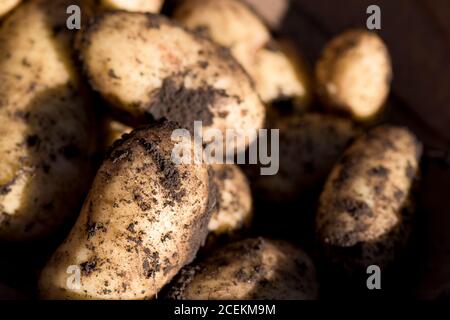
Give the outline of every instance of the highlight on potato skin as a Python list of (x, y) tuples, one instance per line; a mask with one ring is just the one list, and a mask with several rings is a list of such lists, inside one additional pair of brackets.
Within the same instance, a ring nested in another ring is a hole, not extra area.
[(366, 120), (376, 115), (388, 97), (392, 76), (392, 70), (391, 61), (388, 50), (381, 38), (375, 33), (364, 30), (352, 29), (336, 36), (324, 48), (317, 64), (315, 72), (317, 92), (323, 103), (332, 110), (340, 110), (348, 113), (360, 120)]
[(4, 16), (17, 6), (21, 1), (22, 0), (2, 0), (0, 3), (0, 18), (2, 18)]
[[(139, 123), (146, 122), (149, 118), (160, 119), (164, 118), (180, 123), (183, 127), (193, 130), (195, 120), (202, 122), (205, 137), (217, 129), (224, 134), (227, 129), (238, 132), (261, 129), (265, 116), (265, 109), (257, 94), (249, 77), (228, 51), (209, 40), (186, 30), (162, 16), (150, 14), (119, 12), (111, 12), (97, 17), (91, 25), (83, 31), (79, 46), (84, 68), (93, 88), (101, 94), (113, 107)], [(238, 146), (239, 149), (244, 148), (249, 142)]]
[(411, 194), (418, 174), (420, 157), (422, 153), (422, 145), (410, 131), (402, 127), (388, 126), (374, 128), (350, 146), (341, 159), (335, 166), (328, 178), (320, 199), (316, 219), (316, 231), (329, 259), (350, 270), (365, 268), (372, 264), (384, 266), (390, 263), (396, 255), (407, 243), (412, 226), (412, 209)]
[(96, 138), (90, 106), (90, 99), (81, 82), (72, 57), (73, 51), (71, 45), (74, 33), (60, 26), (65, 26), (67, 16), (66, 7), (78, 1), (60, 0), (50, 1), (36, 0), (23, 3), (4, 20), (0, 28), (0, 118), (2, 125), (0, 129), (0, 156), (2, 160), (0, 164), (0, 238), (7, 241), (24, 241), (46, 237), (59, 229), (65, 220), (77, 211), (90, 182), (92, 169), (91, 158), (94, 151)]
[[(183, 266), (191, 262), (208, 235), (208, 224), (216, 200), (211, 175), (207, 165), (177, 165), (171, 162), (171, 152), (175, 143), (171, 139), (172, 132), (178, 127), (171, 123), (160, 123), (138, 129), (114, 143), (98, 172), (77, 221), (69, 235), (53, 255), (42, 272), (39, 281), (40, 297), (46, 299), (153, 299), (162, 287), (172, 279)], [(68, 267), (80, 268), (79, 285), (68, 286)]]
[(100, 4), (102, 8), (110, 10), (123, 10), (133, 12), (142, 12), (159, 13), (163, 5), (164, 0), (100, 0)]
[(270, 32), (261, 19), (243, 1), (233, 0), (188, 0), (183, 2), (176, 8), (173, 18), (191, 29), (205, 35), (221, 45), (229, 48), (234, 57), (246, 70), (255, 82), (256, 89), (264, 103), (269, 104), (281, 100), (291, 100), (297, 111), (304, 111), (309, 105), (312, 94), (309, 72), (300, 54), (286, 40), (278, 41), (272, 38)]
[(214, 252), (203, 260), (184, 268), (170, 286), (166, 295), (169, 299), (184, 300), (282, 300), (310, 300), (318, 298), (318, 287), (315, 270), (313, 263), (305, 252), (285, 241), (272, 240), (259, 237), (234, 242)]

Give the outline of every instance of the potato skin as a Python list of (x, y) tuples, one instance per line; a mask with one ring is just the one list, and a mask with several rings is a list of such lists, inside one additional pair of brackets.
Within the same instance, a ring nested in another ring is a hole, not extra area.
[(92, 168), (90, 162), (96, 136), (92, 126), (92, 120), (88, 96), (84, 92), (73, 64), (71, 42), (74, 34), (65, 28), (67, 6), (78, 3), (76, 1), (62, 0), (51, 1), (35, 0), (23, 4), (3, 21), (0, 30), (0, 120), (2, 124), (0, 131), (0, 235), (3, 240), (20, 241), (43, 237), (56, 230), (67, 217), (77, 211), (90, 182)]
[(334, 38), (326, 45), (316, 66), (316, 84), (318, 93), (324, 103), (332, 109), (342, 110), (351, 114), (356, 118), (362, 120), (373, 117), (384, 103), (389, 93), (392, 76), (392, 68), (389, 53), (383, 41), (376, 33), (355, 29), (343, 33)]
[(235, 234), (249, 226), (252, 218), (252, 198), (250, 188), (247, 179), (240, 168), (236, 165), (216, 164), (212, 166), (214, 174), (214, 181), (218, 189), (217, 200), (217, 206), (212, 216), (208, 226), (209, 232), (216, 236), (225, 235), (231, 235)]
[(250, 179), (255, 196), (264, 201), (277, 203), (297, 201), (299, 197), (312, 190), (319, 188), (347, 146), (359, 133), (359, 128), (350, 120), (336, 116), (316, 113), (309, 113), (302, 115), (281, 114), (272, 109), (268, 123), (269, 128), (279, 129), (279, 148), (280, 152), (279, 163), (279, 170), (276, 175), (268, 176), (261, 175), (258, 167), (252, 166), (246, 166), (246, 172)]
[[(145, 122), (149, 116), (155, 119), (166, 118), (192, 130), (195, 121), (202, 121), (205, 139), (205, 143), (211, 142), (206, 137), (215, 128), (224, 134), (226, 129), (243, 130), (253, 130), (261, 128), (264, 121), (265, 110), (247, 74), (225, 49), (218, 46), (209, 40), (196, 35), (160, 16), (149, 14), (115, 12), (102, 15), (84, 32), (80, 42), (80, 51), (87, 74), (93, 87), (114, 106), (137, 121)], [(247, 144), (237, 146), (243, 148)]]
[[(40, 276), (40, 293), (42, 298), (49, 299), (144, 299), (153, 298), (164, 285), (185, 265), (193, 260), (199, 247), (203, 244), (207, 234), (207, 227), (215, 200), (215, 195), (211, 191), (208, 169), (206, 165), (177, 165), (172, 162), (171, 155), (175, 142), (171, 140), (171, 135), (176, 126), (170, 123), (160, 123), (153, 126), (137, 129), (114, 144), (109, 154), (99, 170), (85, 202), (78, 220), (67, 238), (54, 254)], [(67, 275), (66, 270), (70, 265), (79, 266), (81, 270), (81, 285), (79, 289), (71, 289), (66, 286)]]
[(215, 252), (200, 263), (185, 268), (177, 278), (167, 295), (168, 299), (189, 300), (289, 300), (309, 300), (316, 299), (318, 295), (318, 285), (316, 281), (314, 266), (309, 257), (301, 250), (284, 241), (269, 240), (262, 238), (255, 238), (233, 243)]
[(310, 77), (297, 52), (284, 41), (278, 43), (272, 39), (270, 32), (261, 19), (242, 1), (232, 0), (186, 0), (175, 11), (174, 18), (189, 28), (205, 35), (229, 49), (233, 55), (252, 77), (255, 82), (256, 88), (263, 102), (268, 103), (278, 100), (292, 99), (299, 110), (304, 110), (308, 106), (311, 92), (308, 81)]
[(101, 4), (103, 8), (107, 9), (118, 10), (124, 10), (132, 12), (145, 12), (158, 13), (160, 10), (165, 0), (100, 0), (100, 4)]
[(410, 195), (414, 180), (417, 176), (422, 149), (421, 145), (414, 135), (405, 128), (392, 126), (382, 126), (374, 129), (356, 141), (346, 152), (329, 176), (320, 199), (316, 220), (316, 230), (331, 259), (343, 262), (345, 268), (352, 269), (361, 267), (365, 268), (371, 264), (382, 266), (388, 264), (395, 254), (395, 250), (404, 246), (411, 230), (411, 208)]
[(7, 14), (9, 12), (17, 6), (21, 1), (22, 0), (4, 0), (0, 1), (0, 18)]

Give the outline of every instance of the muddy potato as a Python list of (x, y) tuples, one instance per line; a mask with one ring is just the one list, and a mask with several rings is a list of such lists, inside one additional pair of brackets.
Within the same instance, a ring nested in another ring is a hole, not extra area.
[(103, 8), (108, 9), (119, 10), (123, 10), (133, 12), (145, 12), (158, 13), (160, 10), (165, 0), (100, 0), (100, 3)]
[(0, 3), (0, 18), (5, 15), (15, 7), (22, 1), (20, 0), (1, 0)]
[(237, 299), (250, 300), (270, 300), (274, 299), (285, 300), (307, 300), (316, 299), (318, 295), (318, 285), (316, 281), (314, 266), (309, 257), (301, 250), (284, 241), (278, 241), (256, 238), (233, 243), (215, 252), (203, 261), (185, 268), (176, 279), (167, 294), (170, 299), (191, 300), (233, 300)]
[[(193, 129), (195, 121), (202, 121), (205, 144), (212, 141), (211, 135), (218, 131), (225, 135), (225, 130), (229, 129), (241, 132), (261, 128), (264, 120), (265, 110), (253, 88), (251, 80), (241, 67), (225, 49), (178, 26), (162, 16), (135, 13), (115, 12), (102, 15), (84, 32), (80, 42), (80, 50), (86, 71), (92, 85), (98, 91), (115, 107), (138, 121), (149, 116), (156, 119), (166, 118), (179, 123), (189, 129)], [(237, 146), (242, 148), (248, 145), (244, 142)]]
[(249, 185), (245, 176), (241, 170), (237, 165), (216, 164), (212, 166), (214, 174), (214, 181), (218, 189), (217, 198), (217, 206), (212, 216), (208, 226), (209, 232), (216, 236), (225, 235), (232, 235), (249, 226), (252, 218), (252, 198)]
[[(68, 237), (54, 254), (42, 272), (39, 285), (41, 297), (48, 299), (142, 299), (153, 298), (164, 285), (185, 265), (193, 260), (199, 247), (203, 244), (207, 234), (207, 228), (213, 206), (215, 206), (215, 195), (210, 190), (212, 186), (209, 180), (209, 171), (207, 165), (178, 165), (173, 162), (171, 156), (175, 144), (183, 141), (171, 141), (171, 134), (177, 127), (170, 123), (160, 123), (152, 126), (137, 129), (114, 144), (98, 172), (76, 223)], [(68, 275), (67, 271), (70, 266), (81, 269), (80, 287), (67, 285)]]
[(329, 176), (320, 199), (316, 221), (316, 230), (330, 260), (338, 262), (346, 268), (351, 270), (364, 269), (373, 263), (383, 267), (392, 260), (397, 250), (405, 245), (411, 229), (411, 222), (412, 204), (410, 200), (410, 195), (414, 180), (417, 176), (422, 147), (414, 135), (405, 128), (390, 126), (383, 126), (374, 129), (356, 141), (345, 153)]
[(392, 68), (389, 53), (382, 39), (375, 33), (362, 30), (350, 30), (339, 35), (329, 42), (324, 49), (316, 67), (316, 84), (319, 95), (324, 103), (331, 108), (346, 111), (358, 119), (366, 119), (374, 116), (384, 103), (389, 93), (392, 74)]
[(62, 0), (52, 1), (36, 0), (24, 3), (3, 21), (0, 30), (0, 120), (2, 124), (0, 128), (0, 230), (0, 238), (7, 240), (23, 240), (42, 237), (54, 231), (68, 215), (75, 213), (90, 181), (90, 158), (96, 136), (93, 132), (88, 99), (84, 93), (72, 61), (71, 41), (73, 33), (64, 27), (67, 19), (66, 8), (77, 1)]
[(193, 30), (203, 33), (218, 43), (230, 49), (234, 57), (240, 62), (255, 81), (256, 88), (263, 101), (267, 103), (279, 100), (293, 99), (296, 106), (300, 109), (304, 109), (308, 104), (310, 97), (310, 91), (307, 72), (297, 53), (291, 46), (276, 44), (271, 38), (270, 32), (260, 19), (247, 5), (240, 1), (234, 0), (189, 0), (183, 2), (175, 11), (174, 18)]
[(359, 133), (359, 129), (349, 120), (336, 116), (312, 113), (303, 115), (296, 115), (274, 114), (270, 113), (271, 120), (267, 123), (269, 128), (279, 129), (279, 171), (274, 175), (261, 175), (258, 167), (252, 166), (245, 166), (256, 196), (263, 201), (276, 202), (297, 201), (299, 197), (310, 191), (315, 191), (326, 178), (335, 163), (353, 138)]

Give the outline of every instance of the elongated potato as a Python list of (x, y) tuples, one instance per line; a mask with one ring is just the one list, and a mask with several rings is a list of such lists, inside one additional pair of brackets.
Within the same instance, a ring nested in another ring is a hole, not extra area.
[(21, 1), (22, 0), (1, 0), (0, 3), (0, 18), (6, 14), (18, 5)]
[(389, 93), (392, 76), (392, 68), (389, 53), (382, 39), (375, 33), (362, 30), (350, 30), (335, 37), (324, 49), (321, 57), (316, 66), (316, 82), (318, 93), (324, 103), (330, 107), (346, 111), (358, 119), (366, 119), (374, 116), (384, 103)]
[(189, 266), (182, 271), (167, 294), (170, 299), (191, 300), (225, 300), (246, 299), (265, 300), (269, 299), (286, 300), (309, 300), (317, 298), (318, 290), (313, 263), (303, 251), (286, 242), (256, 238), (233, 243), (215, 252), (200, 263)]
[[(98, 172), (85, 202), (78, 220), (67, 238), (54, 254), (40, 276), (40, 294), (45, 299), (140, 299), (153, 298), (164, 285), (186, 264), (191, 262), (205, 239), (208, 231), (207, 227), (215, 201), (215, 196), (209, 178), (208, 168), (204, 165), (177, 165), (172, 161), (171, 156), (174, 145), (184, 141), (171, 141), (171, 133), (177, 128), (171, 123), (162, 123), (136, 130), (114, 144), (109, 154)], [(81, 271), (79, 286), (68, 286), (67, 281), (70, 275), (65, 272), (72, 266)]]
[(404, 128), (391, 126), (383, 126), (374, 129), (358, 140), (349, 148), (330, 174), (321, 196), (316, 221), (317, 232), (330, 258), (339, 262), (347, 269), (366, 268), (373, 263), (383, 267), (392, 260), (397, 250), (405, 245), (411, 230), (411, 205), (410, 198), (413, 182), (417, 175), (422, 147), (414, 135)]
[[(115, 12), (102, 15), (84, 32), (80, 42), (80, 50), (86, 71), (93, 87), (97, 90), (115, 107), (139, 121), (147, 115), (157, 119), (165, 118), (179, 123), (189, 129), (193, 129), (195, 121), (202, 121), (205, 143), (211, 142), (217, 130), (225, 136), (225, 129), (233, 130), (238, 133), (261, 128), (264, 120), (265, 110), (256, 93), (248, 76), (227, 51), (208, 40), (185, 30), (162, 16), (135, 13)], [(236, 145), (241, 149), (247, 145), (248, 141)]]
[(106, 9), (123, 10), (134, 12), (145, 12), (158, 13), (160, 10), (165, 0), (100, 0), (101, 5)]
[(0, 230), (0, 238), (8, 240), (24, 240), (43, 236), (55, 230), (67, 216), (77, 210), (81, 199), (90, 181), (90, 157), (93, 150), (92, 143), (96, 138), (93, 132), (88, 101), (80, 85), (78, 76), (71, 59), (72, 52), (71, 48), (72, 34), (65, 26), (67, 17), (66, 8), (77, 1), (61, 0), (53, 1), (35, 0), (23, 4), (3, 22), (0, 31), (0, 120), (2, 124), (0, 128)]
[(277, 44), (271, 38), (270, 32), (257, 15), (243, 2), (236, 0), (188, 0), (182, 2), (174, 14), (174, 18), (193, 30), (203, 33), (218, 43), (230, 49), (233, 55), (244, 67), (254, 80), (258, 92), (264, 103), (270, 103), (274, 101), (292, 99), (296, 107), (303, 111), (309, 102), (311, 93), (308, 73), (297, 53), (290, 46)]
[(252, 218), (252, 198), (249, 185), (245, 176), (239, 167), (235, 165), (217, 164), (212, 166), (214, 174), (214, 180), (217, 186), (218, 191), (217, 204), (217, 209), (213, 214), (208, 226), (209, 232), (216, 236), (225, 235), (231, 235), (238, 232), (244, 228), (248, 227)]
[(271, 115), (268, 128), (279, 129), (279, 171), (274, 175), (261, 175), (258, 166), (245, 166), (256, 195), (261, 200), (279, 203), (296, 200), (307, 192), (320, 188), (335, 163), (353, 138), (359, 133), (359, 129), (350, 120), (330, 115), (312, 113), (303, 115), (287, 115), (275, 113)]

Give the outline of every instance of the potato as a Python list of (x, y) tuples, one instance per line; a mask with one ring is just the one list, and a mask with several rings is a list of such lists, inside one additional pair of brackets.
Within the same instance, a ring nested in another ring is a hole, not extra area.
[(4, 16), (5, 15), (18, 5), (21, 1), (22, 0), (1, 0), (0, 3), (0, 17)]
[(326, 45), (316, 66), (316, 82), (318, 93), (324, 103), (332, 109), (342, 110), (352, 114), (355, 118), (363, 120), (374, 116), (384, 103), (389, 93), (392, 76), (392, 68), (389, 53), (382, 39), (375, 33), (363, 30), (350, 30), (337, 36)]
[[(98, 172), (76, 223), (68, 237), (54, 254), (42, 272), (39, 285), (41, 297), (48, 299), (140, 299), (153, 298), (164, 285), (185, 265), (193, 260), (199, 247), (204, 243), (208, 230), (208, 224), (215, 202), (215, 198), (209, 178), (208, 167), (204, 165), (176, 165), (170, 157), (175, 144), (184, 141), (171, 141), (171, 134), (177, 127), (170, 123), (159, 123), (152, 126), (135, 130), (115, 143)], [(66, 272), (71, 265), (81, 271), (79, 286), (67, 286), (66, 282), (69, 276)]]
[(214, 174), (214, 182), (216, 183), (218, 191), (217, 204), (217, 208), (214, 212), (208, 226), (209, 232), (215, 236), (228, 235), (232, 235), (249, 226), (252, 218), (252, 198), (249, 185), (247, 180), (240, 168), (236, 165), (217, 164), (212, 166)]
[(103, 144), (106, 149), (113, 145), (114, 142), (118, 140), (125, 134), (126, 134), (130, 133), (133, 129), (133, 128), (127, 125), (113, 119), (109, 117), (108, 117), (104, 119), (104, 142)]
[(268, 124), (269, 128), (279, 129), (279, 172), (274, 175), (261, 175), (258, 166), (246, 166), (247, 171), (256, 195), (260, 200), (279, 203), (297, 201), (299, 197), (312, 190), (320, 188), (335, 163), (353, 138), (359, 133), (359, 129), (349, 120), (335, 116), (315, 113), (311, 113), (303, 115), (297, 115), (273, 114)]
[(124, 10), (132, 12), (147, 12), (158, 13), (160, 10), (165, 0), (100, 0), (100, 4), (107, 9), (120, 10)]
[(271, 37), (269, 30), (254, 12), (249, 9), (249, 7), (239, 0), (187, 0), (181, 2), (180, 6), (176, 8), (174, 15), (174, 19), (181, 22), (189, 28), (205, 34), (218, 43), (230, 49), (233, 55), (241, 64), (245, 66), (252, 63), (254, 55), (270, 41)]
[(167, 298), (183, 300), (264, 300), (272, 299), (287, 300), (309, 300), (317, 298), (318, 290), (313, 263), (303, 251), (286, 242), (258, 238), (233, 243), (215, 252), (200, 263), (185, 268), (176, 279), (173, 285), (168, 291)]
[(253, 65), (248, 66), (249, 72), (255, 81), (257, 89), (263, 101), (267, 103), (275, 103), (279, 101), (291, 100), (295, 110), (300, 111), (305, 111), (310, 103), (311, 99), (311, 85), (305, 62), (301, 59), (300, 55), (289, 42), (285, 41), (276, 42), (274, 39), (271, 44), (259, 50), (256, 55)]
[(71, 42), (74, 34), (65, 28), (67, 6), (78, 2), (66, 0), (49, 1), (35, 0), (23, 4), (3, 21), (0, 31), (0, 120), (2, 124), (0, 130), (0, 238), (6, 240), (25, 240), (42, 237), (54, 231), (68, 216), (76, 211), (91, 179), (91, 169), (90, 159), (93, 152), (96, 137), (93, 130), (88, 97), (84, 93), (72, 61)]
[[(185, 30), (162, 16), (135, 13), (113, 12), (101, 16), (84, 32), (80, 42), (80, 50), (86, 71), (92, 85), (111, 104), (137, 121), (145, 121), (146, 116), (156, 119), (166, 118), (192, 130), (196, 121), (202, 121), (205, 143), (212, 142), (211, 133), (218, 131), (224, 135), (226, 128), (240, 133), (261, 128), (264, 120), (265, 110), (248, 76), (226, 50), (205, 39)], [(247, 144), (241, 141), (237, 148), (244, 148)]]
[(332, 260), (341, 263), (346, 269), (353, 270), (364, 269), (373, 264), (385, 267), (393, 258), (397, 250), (404, 246), (411, 230), (411, 209), (410, 194), (412, 189), (413, 181), (417, 176), (422, 149), (421, 145), (414, 135), (405, 128), (392, 126), (382, 126), (374, 129), (356, 141), (346, 152), (329, 176), (320, 199), (316, 220), (316, 226), (317, 232), (327, 254)]
[(186, 0), (175, 11), (174, 18), (191, 29), (201, 32), (220, 44), (230, 49), (234, 57), (240, 62), (255, 81), (257, 91), (265, 103), (270, 103), (277, 100), (293, 99), (297, 107), (302, 110), (308, 105), (310, 98), (310, 90), (308, 80), (308, 74), (297, 52), (286, 44), (281, 45), (274, 42), (267, 28), (257, 15), (246, 5), (240, 1), (234, 0)]

